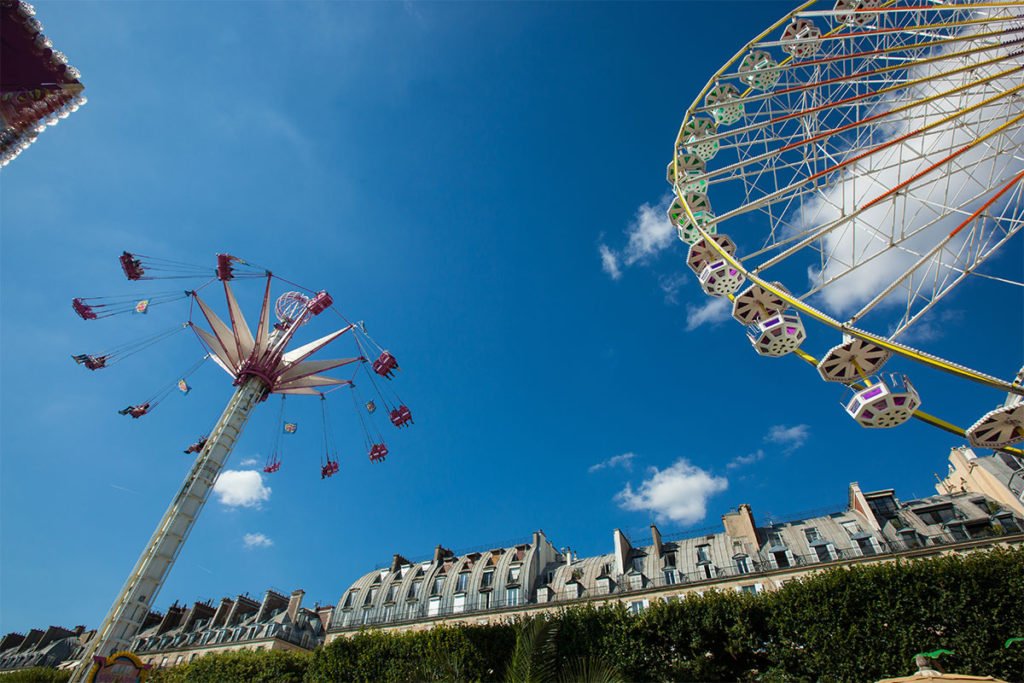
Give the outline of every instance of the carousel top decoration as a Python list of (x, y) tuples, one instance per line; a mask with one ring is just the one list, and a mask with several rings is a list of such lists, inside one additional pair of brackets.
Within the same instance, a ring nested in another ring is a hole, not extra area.
[(18, 0), (0, 0), (0, 29), (4, 38), (0, 43), (0, 167), (5, 166), (36, 140), (39, 134), (68, 116), (86, 102), (78, 70), (69, 64), (66, 56), (54, 48), (51, 40), (42, 33), (43, 28), (32, 5)]

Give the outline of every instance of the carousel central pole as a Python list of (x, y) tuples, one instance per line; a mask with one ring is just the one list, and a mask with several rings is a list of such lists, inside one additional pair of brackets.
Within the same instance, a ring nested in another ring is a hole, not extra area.
[(127, 650), (151, 609), (153, 602), (205, 504), (220, 473), (255, 406), (269, 390), (261, 379), (250, 376), (238, 387), (212, 431), (177, 494), (168, 508), (96, 634), (87, 646), (78, 666), (70, 680), (74, 683), (84, 683), (93, 665), (93, 656), (106, 657), (118, 651)]

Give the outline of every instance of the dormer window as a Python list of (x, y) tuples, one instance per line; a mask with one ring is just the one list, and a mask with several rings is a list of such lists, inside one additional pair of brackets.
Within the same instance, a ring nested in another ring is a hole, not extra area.
[(422, 584), (422, 580), (417, 580), (412, 583), (409, 589), (407, 596), (407, 600), (415, 600), (419, 597), (420, 588)]
[(521, 566), (517, 565), (514, 565), (509, 568), (507, 580), (506, 584), (518, 584), (520, 578)]
[(696, 546), (696, 555), (698, 564), (706, 564), (710, 563), (710, 545), (706, 544)]
[(343, 605), (343, 609), (346, 608), (350, 608), (353, 606), (356, 594), (358, 593), (358, 589), (354, 589), (349, 592)]
[(673, 567), (673, 568), (677, 566), (677, 563), (675, 553), (670, 552), (665, 554), (663, 559), (664, 561), (664, 565), (666, 568)]
[(386, 595), (385, 602), (388, 603), (392, 603), (396, 600), (397, 586), (394, 582), (389, 587)]
[(364, 605), (371, 605), (374, 601), (377, 595), (378, 589), (374, 587), (371, 587), (368, 592), (364, 601)]
[(492, 587), (494, 578), (494, 569), (488, 569), (481, 574), (480, 588), (484, 589)]
[(644, 556), (637, 556), (632, 558), (631, 563), (633, 571), (638, 572), (643, 572), (644, 566)]
[(465, 592), (467, 589), (469, 576), (469, 572), (462, 572), (458, 574), (456, 588), (455, 587), (456, 592)]
[(434, 579), (432, 588), (431, 595), (439, 595), (443, 590), (445, 580), (445, 576), (439, 576)]
[(734, 563), (738, 574), (746, 574), (750, 572), (750, 568), (749, 557), (744, 554), (741, 554), (734, 556)]

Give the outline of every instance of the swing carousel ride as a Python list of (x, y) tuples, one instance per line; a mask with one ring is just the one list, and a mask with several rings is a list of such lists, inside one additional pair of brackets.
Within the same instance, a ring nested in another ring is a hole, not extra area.
[[(1020, 246), (1010, 241), (1021, 230), (1024, 183), (1024, 2), (922, 2), (918, 0), (815, 0), (805, 3), (760, 34), (715, 73), (685, 113), (666, 175), (675, 195), (667, 215), (689, 248), (687, 262), (707, 296), (724, 298), (758, 354), (767, 358), (794, 354), (816, 368), (819, 379), (847, 386), (846, 413), (864, 428), (892, 428), (914, 418), (964, 437), (974, 446), (1022, 454), (1014, 445), (1024, 440), (1024, 369), (1012, 380), (999, 378), (910, 346), (915, 324), (936, 320), (934, 308), (967, 279), (1004, 289), (978, 314), (1019, 316), (1023, 274)], [(1005, 400), (965, 429), (921, 411), (922, 397), (905, 374), (881, 372), (892, 357), (934, 368), (1006, 393)], [(819, 358), (804, 349), (809, 337), (808, 319), (842, 335)], [(1011, 257), (994, 258), (1005, 247)]]
[[(362, 322), (352, 323), (336, 308), (329, 293), (302, 288), (242, 259), (226, 254), (218, 254), (215, 267), (197, 266), (124, 252), (120, 257), (121, 268), (129, 281), (192, 279), (204, 281), (198, 287), (107, 297), (82, 297), (71, 300), (74, 313), (87, 322), (119, 315), (146, 313), (156, 306), (188, 301), (187, 320), (140, 339), (97, 352), (74, 355), (72, 359), (89, 371), (104, 371), (130, 357), (186, 331), (192, 331), (204, 354), (198, 361), (138, 401), (117, 412), (133, 420), (149, 417), (174, 391), (191, 392), (187, 379), (208, 360), (212, 361), (231, 377), (235, 390), (221, 416), (207, 436), (201, 436), (183, 452), (196, 455), (195, 462), (101, 626), (83, 662), (128, 648), (211, 492), (215, 482), (256, 405), (274, 394), (280, 395), (274, 442), (262, 471), (271, 476), (282, 470), (282, 434), (295, 433), (298, 424), (285, 421), (285, 398), (296, 395), (318, 397), (322, 437), (319, 466), (321, 479), (328, 479), (340, 473), (339, 453), (332, 432), (328, 397), (336, 391), (348, 391), (359, 422), (368, 459), (373, 463), (383, 462), (390, 453), (382, 432), (374, 424), (378, 403), (394, 427), (405, 428), (413, 424), (411, 411), (389, 385), (400, 367), (394, 355), (374, 342)], [(262, 280), (260, 313), (253, 332), (242, 312), (231, 285), (240, 280)], [(289, 349), (299, 330), (318, 317), (336, 316), (339, 326), (328, 334)], [(222, 319), (199, 293), (217, 282), (224, 291), (227, 315)], [(345, 339), (351, 340), (355, 352), (346, 358), (310, 359), (316, 353)], [(374, 397), (364, 401), (357, 393), (356, 380), (362, 372)], [(323, 373), (341, 368), (355, 370), (343, 378)], [(276, 283), (290, 288), (274, 300), (272, 290)]]

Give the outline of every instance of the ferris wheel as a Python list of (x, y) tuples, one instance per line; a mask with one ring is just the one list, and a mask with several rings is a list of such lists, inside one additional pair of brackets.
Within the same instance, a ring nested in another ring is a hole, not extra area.
[[(1024, 453), (1011, 445), (1024, 441), (1024, 369), (1013, 379), (1002, 379), (911, 346), (913, 331), (955, 287), (972, 278), (986, 278), (1020, 302), (1024, 267), (1017, 259), (992, 259), (1021, 229), (1024, 213), (1024, 2), (889, 0), (814, 0), (804, 3), (755, 38), (713, 75), (684, 115), (666, 176), (675, 193), (667, 215), (689, 248), (687, 262), (707, 295), (730, 300), (732, 317), (745, 326), (754, 351), (769, 358), (794, 354), (815, 366), (820, 379), (850, 387), (844, 410), (863, 428), (892, 428), (914, 417), (967, 438), (973, 446)], [(920, 410), (925, 401), (907, 376), (884, 366), (895, 356), (1006, 392), (1005, 401), (965, 430)], [(826, 350), (817, 357), (803, 348), (812, 335)], [(809, 329), (812, 320), (828, 330)]]
[[(117, 296), (73, 298), (72, 310), (86, 322), (118, 316), (146, 316), (156, 307), (186, 301), (187, 318), (137, 339), (104, 350), (72, 355), (72, 359), (87, 370), (108, 372), (117, 364), (191, 329), (202, 351), (201, 358), (117, 412), (133, 421), (150, 415), (177, 391), (186, 395), (192, 390), (188, 378), (209, 359), (227, 373), (236, 389), (212, 429), (183, 450), (196, 459), (84, 656), (72, 680), (86, 680), (95, 655), (103, 657), (126, 648), (137, 632), (205, 504), (220, 473), (256, 406), (273, 395), (280, 395), (280, 407), (272, 427), (276, 436), (262, 472), (271, 476), (282, 469), (282, 434), (295, 433), (298, 424), (286, 421), (285, 399), (289, 396), (318, 396), (322, 437), (319, 464), (321, 481), (337, 475), (341, 469), (327, 397), (337, 389), (350, 391), (370, 463), (383, 463), (389, 451), (381, 430), (372, 423), (378, 400), (393, 427), (406, 428), (412, 424), (412, 412), (389, 385), (399, 368), (396, 357), (373, 340), (362, 322), (351, 322), (335, 307), (333, 297), (324, 290), (306, 289), (233, 255), (217, 254), (216, 265), (195, 265), (124, 252), (119, 258), (121, 270), (129, 282), (199, 279), (196, 288), (132, 292)], [(260, 282), (260, 312), (254, 326), (249, 326), (232, 286), (245, 279)], [(322, 316), (329, 319), (336, 318), (331, 332), (295, 347), (292, 343), (300, 329)], [(312, 360), (313, 355), (346, 339), (353, 343), (353, 356)], [(223, 292), (226, 315), (218, 315), (204, 289), (219, 284)], [(362, 373), (376, 399), (365, 401), (356, 394), (358, 373)], [(275, 298), (272, 289), (283, 284), (289, 289)], [(340, 369), (348, 374), (340, 377), (325, 373)]]

